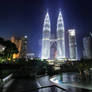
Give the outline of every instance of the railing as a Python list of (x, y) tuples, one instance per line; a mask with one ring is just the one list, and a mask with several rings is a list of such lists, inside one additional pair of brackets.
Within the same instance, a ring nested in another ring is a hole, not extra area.
[(24, 90), (20, 92), (69, 92), (67, 90), (63, 88), (56, 85), (50, 85), (52, 86), (47, 86), (36, 88), (34, 88), (30, 90)]
[(0, 92), (2, 92), (3, 85), (9, 81), (11, 80), (12, 74), (11, 74), (6, 77), (0, 80), (3, 82), (0, 84)]
[(10, 79), (11, 81), (12, 74), (8, 75), (7, 77), (3, 78), (3, 83), (7, 83)]

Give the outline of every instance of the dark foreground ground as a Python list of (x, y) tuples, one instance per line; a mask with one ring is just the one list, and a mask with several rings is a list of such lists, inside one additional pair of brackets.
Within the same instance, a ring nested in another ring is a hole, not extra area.
[(3, 86), (2, 91), (3, 92), (92, 92), (92, 90), (85, 89), (74, 87), (69, 86), (65, 87), (67, 91), (62, 90), (56, 87), (49, 87), (41, 89), (35, 90), (31, 90), (34, 89), (41, 87), (53, 85), (55, 84), (49, 81), (49, 77), (47, 76), (43, 76), (45, 77), (36, 78), (38, 79), (34, 80), (30, 78), (19, 78), (15, 79), (13, 78)]

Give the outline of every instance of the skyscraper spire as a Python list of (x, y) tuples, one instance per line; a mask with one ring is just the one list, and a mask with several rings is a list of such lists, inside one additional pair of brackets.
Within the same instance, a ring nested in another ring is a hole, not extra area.
[(63, 16), (62, 18), (61, 10), (59, 10), (59, 13), (57, 21), (57, 59), (60, 59), (65, 58), (65, 34), (64, 25)]
[[(58, 31), (60, 27), (61, 30), (61, 27), (64, 32), (64, 23), (62, 15), (61, 10), (59, 10), (59, 13), (57, 21), (57, 31)], [(59, 26), (60, 25), (62, 26)]]
[(42, 59), (49, 59), (50, 57), (50, 33), (51, 29), (50, 24), (50, 19), (48, 11), (47, 12), (45, 16), (43, 28), (43, 32), (42, 45)]
[[(50, 30), (50, 19), (48, 11), (45, 16), (43, 28), (43, 31), (47, 29), (49, 32)], [(48, 26), (47, 27), (47, 25), (48, 25)]]

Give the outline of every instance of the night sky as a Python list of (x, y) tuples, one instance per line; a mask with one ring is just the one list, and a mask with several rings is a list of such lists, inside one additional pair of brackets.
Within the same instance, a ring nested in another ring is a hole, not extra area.
[(24, 35), (27, 35), (28, 37), (28, 52), (32, 52), (36, 54), (36, 56), (39, 56), (41, 53), (41, 41), (42, 35), (43, 23), (45, 15), (48, 9), (50, 15), (51, 23), (51, 31), (52, 33), (56, 33), (56, 26), (58, 14), (59, 9), (61, 8), (63, 17), (64, 19), (65, 30), (72, 29), (72, 28), (76, 29), (77, 37), (78, 50), (81, 55), (82, 51), (82, 39), (83, 37), (88, 35), (90, 31), (91, 33), (92, 31), (92, 1), (90, 0), (0, 0), (0, 37), (5, 37), (3, 38), (8, 39), (12, 36), (15, 36), (20, 37)]

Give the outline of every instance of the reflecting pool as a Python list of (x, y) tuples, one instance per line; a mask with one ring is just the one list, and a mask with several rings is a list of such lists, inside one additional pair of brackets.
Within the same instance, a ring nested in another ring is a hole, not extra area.
[(69, 91), (74, 92), (84, 92), (82, 91), (88, 92), (92, 92), (92, 81), (91, 80), (89, 81), (80, 81), (78, 74), (79, 75), (78, 73), (64, 73), (60, 75), (57, 75), (51, 78), (50, 80), (57, 85), (66, 89)]

